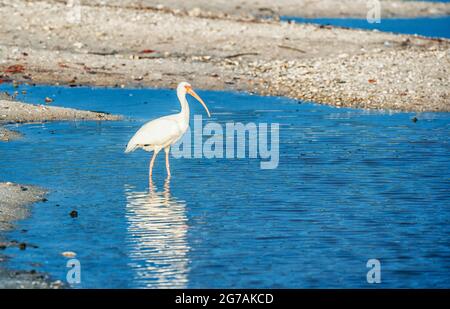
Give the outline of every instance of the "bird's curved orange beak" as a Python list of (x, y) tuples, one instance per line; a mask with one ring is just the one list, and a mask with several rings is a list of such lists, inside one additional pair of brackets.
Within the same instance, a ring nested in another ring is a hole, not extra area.
[(196, 99), (202, 104), (206, 111), (208, 115), (208, 117), (211, 117), (210, 113), (208, 109), (208, 108), (204, 102), (192, 88), (192, 87), (187, 86), (185, 87), (187, 92), (188, 93)]

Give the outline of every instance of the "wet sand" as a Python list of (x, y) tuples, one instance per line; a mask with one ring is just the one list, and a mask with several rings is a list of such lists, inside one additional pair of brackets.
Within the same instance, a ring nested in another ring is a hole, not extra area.
[[(230, 15), (210, 16), (172, 8), (175, 2), (166, 2), (166, 7), (152, 6), (153, 2), (128, 1), (120, 5), (114, 1), (103, 7), (95, 1), (81, 7), (81, 19), (68, 22), (68, 8), (60, 1), (14, 1), (1, 1), (0, 14), (2, 22), (0, 47), (2, 79), (29, 83), (50, 84), (174, 88), (181, 80), (189, 81), (196, 88), (219, 90), (241, 90), (267, 95), (277, 95), (337, 106), (410, 111), (450, 111), (449, 95), (450, 41), (376, 32), (263, 20), (256, 18), (239, 18), (231, 11)], [(449, 4), (428, 3), (420, 12), (447, 12)], [(198, 5), (212, 11), (215, 5), (198, 0)], [(399, 6), (425, 6), (425, 3), (403, 3)], [(394, 3), (383, 1), (383, 6)]]

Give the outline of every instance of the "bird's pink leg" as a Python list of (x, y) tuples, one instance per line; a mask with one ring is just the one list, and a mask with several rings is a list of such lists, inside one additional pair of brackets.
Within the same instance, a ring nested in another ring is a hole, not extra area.
[(152, 172), (154, 164), (154, 162), (158, 153), (158, 151), (154, 151), (152, 158), (150, 162), (149, 171), (149, 181), (151, 184), (152, 180)]
[(169, 177), (171, 176), (170, 167), (169, 160), (170, 146), (165, 148), (166, 160), (166, 164), (167, 176)]

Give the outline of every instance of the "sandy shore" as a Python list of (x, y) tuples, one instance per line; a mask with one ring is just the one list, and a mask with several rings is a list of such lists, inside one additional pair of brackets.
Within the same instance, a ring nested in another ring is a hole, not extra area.
[(54, 106), (29, 104), (16, 101), (4, 100), (0, 100), (0, 122), (7, 123), (41, 122), (50, 121), (73, 120), (84, 120), (105, 121), (120, 120), (121, 116), (107, 114), (105, 113), (80, 110)]
[(15, 140), (21, 137), (21, 134), (17, 132), (9, 130), (0, 126), (0, 141), (8, 141)]
[(51, 121), (62, 121), (66, 120), (83, 121), (88, 120), (99, 121), (120, 120), (121, 116), (107, 114), (98, 112), (94, 112), (46, 105), (36, 105), (18, 102), (16, 101), (0, 99), (0, 141), (8, 141), (16, 139), (20, 137), (19, 133), (7, 129), (1, 126), (1, 124), (16, 123), (42, 122)]
[[(29, 213), (29, 205), (36, 202), (43, 201), (46, 192), (42, 189), (34, 186), (19, 185), (10, 183), (0, 183), (0, 250), (10, 247), (18, 247), (25, 251), (28, 245), (19, 241), (8, 241), (1, 237), (2, 233), (11, 230), (14, 226), (14, 222), (26, 218)], [(62, 282), (51, 282), (46, 275), (33, 271), (27, 271), (29, 272), (8, 270), (0, 268), (0, 288), (57, 288), (62, 287)], [(8, 258), (0, 253), (0, 262)]]
[[(174, 88), (182, 79), (191, 82), (196, 88), (228, 90), (241, 90), (263, 94), (278, 95), (338, 106), (342, 106), (411, 111), (450, 111), (449, 94), (450, 40), (434, 40), (412, 36), (317, 26), (251, 19), (241, 20), (234, 15), (208, 17), (189, 11), (172, 9), (173, 1), (165, 2), (166, 8), (153, 8), (154, 1), (137, 2), (129, 1), (119, 6), (117, 1), (108, 2), (108, 6), (101, 6), (95, 1), (81, 7), (81, 19), (77, 22), (68, 22), (67, 15), (68, 8), (60, 1), (2, 1), (0, 3), (0, 46), (2, 79), (22, 82), (78, 85), (163, 87)], [(450, 5), (384, 1), (383, 6), (394, 5), (416, 7), (426, 6), (416, 12), (447, 10)], [(196, 1), (197, 5), (211, 11), (216, 6), (204, 1)], [(267, 1), (258, 1), (260, 6)], [(148, 9), (136, 9), (143, 6)]]

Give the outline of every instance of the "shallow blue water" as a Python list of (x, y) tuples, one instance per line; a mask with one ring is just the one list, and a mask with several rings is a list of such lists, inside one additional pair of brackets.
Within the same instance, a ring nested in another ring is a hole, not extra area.
[(382, 31), (405, 34), (415, 34), (430, 37), (450, 38), (450, 16), (443, 16), (445, 17), (409, 18), (382, 18), (380, 23), (368, 23), (366, 19), (350, 18), (309, 18), (287, 17), (283, 17), (282, 20), (293, 20), (300, 23), (312, 23), (324, 25), (330, 25), (344, 27)]
[[(60, 254), (64, 251), (75, 251), (81, 264), (81, 288), (98, 287), (245, 287), (278, 288), (375, 287), (366, 282), (366, 262), (374, 257), (381, 261), (382, 283), (376, 287), (450, 287), (450, 158), (450, 113), (409, 114), (343, 109), (303, 103), (287, 99), (226, 92), (198, 91), (213, 113), (212, 122), (280, 122), (280, 163), (276, 170), (260, 170), (259, 159), (171, 159), (173, 178), (166, 183), (163, 155), (159, 157), (155, 169), (155, 190), (148, 193), (147, 174), (149, 154), (141, 151), (126, 156), (123, 151), (128, 140), (145, 121), (179, 110), (175, 94), (172, 90), (41, 87), (24, 87), (29, 93), (20, 99), (42, 103), (47, 95), (55, 99), (53, 104), (122, 114), (130, 118), (116, 122), (60, 122), (11, 126), (26, 135), (22, 140), (0, 144), (0, 180), (40, 185), (49, 189), (48, 201), (33, 206), (31, 217), (18, 223), (18, 229), (8, 235), (12, 239), (39, 246), (21, 251), (15, 248), (5, 249), (11, 267), (48, 272), (56, 279), (65, 280), (67, 259)], [(191, 108), (195, 114), (204, 113), (200, 105), (191, 100)], [(79, 212), (79, 218), (70, 218), (69, 213), (74, 209)], [(420, 120), (415, 123), (410, 120), (414, 115)]]

